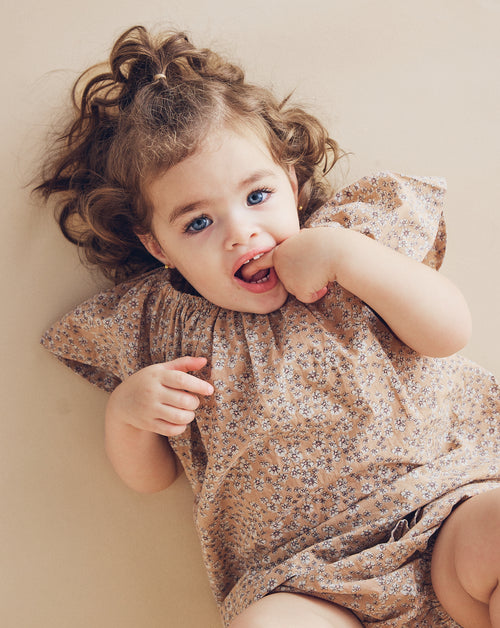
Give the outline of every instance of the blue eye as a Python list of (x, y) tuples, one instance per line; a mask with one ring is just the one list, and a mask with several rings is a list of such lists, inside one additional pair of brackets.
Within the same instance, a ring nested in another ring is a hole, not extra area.
[(252, 206), (253, 205), (257, 205), (265, 201), (270, 193), (270, 190), (259, 189), (261, 190), (256, 190), (252, 192), (248, 195), (247, 200), (248, 205)]
[(190, 223), (186, 226), (185, 232), (196, 233), (202, 231), (211, 225), (213, 221), (206, 216), (200, 216), (195, 219)]

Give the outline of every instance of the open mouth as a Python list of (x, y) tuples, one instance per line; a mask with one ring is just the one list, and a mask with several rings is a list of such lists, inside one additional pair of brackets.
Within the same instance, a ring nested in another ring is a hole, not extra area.
[(250, 259), (245, 261), (238, 269), (235, 273), (235, 277), (248, 284), (260, 284), (269, 281), (271, 274), (271, 267), (262, 267), (262, 262), (257, 261), (264, 256), (264, 252)]

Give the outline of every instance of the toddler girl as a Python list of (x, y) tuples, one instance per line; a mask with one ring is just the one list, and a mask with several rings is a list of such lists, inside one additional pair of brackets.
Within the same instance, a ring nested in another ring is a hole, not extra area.
[(77, 307), (45, 333), (42, 343), (70, 367), (111, 394), (106, 412), (106, 449), (117, 472), (133, 489), (146, 492), (165, 489), (183, 468), (195, 492), (195, 520), (212, 588), (226, 627), (317, 627), (500, 626), (500, 525), (499, 398), (496, 380), (480, 367), (455, 354), (467, 342), (471, 321), (461, 293), (438, 272), (445, 249), (441, 180), (384, 173), (361, 180), (333, 195), (324, 176), (340, 155), (337, 145), (314, 117), (286, 101), (279, 103), (268, 91), (245, 82), (242, 70), (209, 51), (195, 48), (182, 33), (168, 33), (155, 39), (141, 26), (123, 33), (113, 48), (108, 69), (87, 71), (75, 85), (76, 116), (64, 134), (37, 190), (60, 198), (59, 222), (63, 232), (116, 285)]

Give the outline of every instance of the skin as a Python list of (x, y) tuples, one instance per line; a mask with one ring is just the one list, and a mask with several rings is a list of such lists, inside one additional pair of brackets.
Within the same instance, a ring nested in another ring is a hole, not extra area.
[(431, 573), (433, 586), (437, 596), (445, 610), (464, 628), (500, 628), (500, 489), (496, 489), (471, 498), (456, 509), (443, 525), (437, 538), (432, 557)]
[[(148, 194), (154, 209), (152, 234), (140, 237), (147, 250), (163, 263), (176, 267), (201, 295), (219, 306), (243, 312), (268, 313), (282, 306), (290, 293), (307, 304), (324, 297), (328, 284), (335, 281), (364, 301), (378, 313), (401, 340), (420, 353), (431, 356), (447, 356), (461, 349), (469, 339), (471, 324), (469, 310), (459, 290), (441, 274), (394, 251), (355, 231), (325, 227), (300, 230), (297, 214), (297, 182), (293, 168), (284, 169), (273, 160), (263, 140), (249, 132), (226, 129), (210, 135), (197, 152), (150, 182)], [(201, 397), (212, 395), (213, 386), (195, 375), (207, 363), (204, 357), (184, 356), (172, 362), (148, 366), (123, 381), (110, 396), (106, 412), (106, 450), (119, 476), (132, 488), (141, 492), (154, 492), (168, 487), (178, 475), (177, 461), (166, 437), (181, 434), (194, 418)], [(432, 567), (433, 584), (444, 606), (466, 628), (500, 627), (499, 564), (500, 496), (493, 490), (458, 507), (443, 526), (437, 540)], [(235, 620), (231, 628), (297, 626), (348, 628), (361, 625), (349, 611), (307, 596), (277, 593), (255, 603)]]
[(244, 611), (230, 624), (230, 628), (328, 628), (332, 627), (339, 628), (360, 628), (362, 625), (356, 617), (348, 610), (333, 604), (327, 601), (305, 595), (286, 593), (276, 593), (264, 597), (250, 606)]
[(150, 184), (148, 194), (154, 209), (152, 224), (154, 235), (141, 239), (145, 247), (163, 263), (176, 268), (206, 299), (224, 308), (245, 312), (268, 313), (282, 306), (288, 297), (287, 289), (274, 273), (263, 283), (248, 284), (235, 277), (235, 272), (247, 260), (258, 255), (262, 257), (245, 265), (244, 271), (249, 274), (272, 267), (272, 256), (277, 246), (300, 231), (297, 208), (297, 182), (293, 169), (286, 171), (273, 160), (266, 146), (256, 137), (227, 131), (209, 137), (203, 149), (170, 169)]

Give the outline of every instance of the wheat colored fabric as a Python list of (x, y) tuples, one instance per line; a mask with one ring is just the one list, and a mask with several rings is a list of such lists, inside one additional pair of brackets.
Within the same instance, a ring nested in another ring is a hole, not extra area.
[[(226, 625), (250, 603), (272, 591), (297, 591), (321, 597), (351, 608), (366, 626), (407, 627), (455, 626), (435, 600), (429, 580), (430, 551), (437, 529), (456, 504), (473, 495), (500, 485), (498, 385), (491, 374), (460, 356), (441, 359), (423, 357), (402, 344), (363, 302), (334, 283), (321, 301), (307, 306), (290, 297), (282, 308), (265, 316), (223, 310), (196, 296), (175, 292), (163, 268), (122, 284), (85, 302), (53, 326), (41, 342), (74, 370), (104, 389), (111, 390), (123, 379), (144, 366), (186, 355), (206, 356), (210, 362), (200, 375), (214, 383), (215, 395), (202, 401), (196, 418), (183, 435), (169, 439), (191, 483), (195, 497), (194, 516), (212, 589)], [(439, 180), (384, 173), (365, 178), (341, 191), (310, 219), (309, 226), (336, 224), (358, 230), (413, 258), (438, 268), (444, 255), (445, 233), (442, 215), (443, 183)]]

